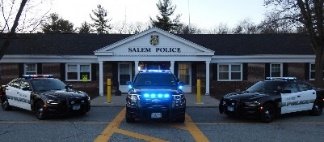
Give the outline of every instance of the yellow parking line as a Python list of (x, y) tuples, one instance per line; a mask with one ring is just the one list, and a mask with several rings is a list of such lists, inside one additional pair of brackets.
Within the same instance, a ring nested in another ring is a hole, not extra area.
[(125, 107), (114, 119), (103, 131), (94, 141), (95, 142), (107, 142), (112, 135), (115, 131), (115, 129), (116, 131), (123, 120), (125, 115), (126, 109)]
[(199, 141), (200, 142), (209, 142), (208, 138), (204, 135), (196, 125), (188, 114), (186, 114), (186, 118), (185, 125), (186, 126), (188, 130), (197, 142)]
[(124, 130), (120, 129), (116, 129), (115, 132), (118, 133), (132, 137), (139, 139), (140, 139), (151, 142), (166, 142), (166, 141), (161, 139), (145, 135), (137, 133)]

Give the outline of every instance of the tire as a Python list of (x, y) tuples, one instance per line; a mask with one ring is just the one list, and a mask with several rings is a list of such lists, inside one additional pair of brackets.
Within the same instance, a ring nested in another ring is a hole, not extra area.
[(265, 104), (262, 112), (261, 113), (261, 121), (267, 123), (269, 123), (273, 121), (275, 117), (275, 113), (274, 106), (271, 104)]
[(44, 111), (44, 102), (42, 101), (37, 101), (35, 105), (35, 109), (34, 112), (37, 119), (42, 120), (46, 119), (46, 115)]
[(313, 106), (312, 110), (310, 111), (311, 115), (316, 116), (320, 116), (322, 114), (323, 110), (323, 106), (319, 103), (316, 101)]
[(126, 122), (129, 123), (134, 123), (135, 122), (135, 118), (133, 117), (126, 111), (126, 117), (125, 115), (126, 119)]
[(181, 116), (180, 117), (176, 119), (176, 122), (180, 123), (184, 123), (185, 121), (185, 115)]
[(3, 99), (1, 104), (2, 108), (4, 111), (8, 111), (11, 110), (12, 107), (10, 105), (7, 98), (5, 96), (4, 99)]

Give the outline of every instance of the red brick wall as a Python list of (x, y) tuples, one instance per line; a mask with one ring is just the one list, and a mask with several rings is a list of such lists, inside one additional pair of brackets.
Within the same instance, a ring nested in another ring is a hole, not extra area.
[(0, 84), (6, 84), (13, 79), (19, 77), (19, 68), (18, 64), (1, 64), (0, 69)]
[(297, 79), (299, 79), (304, 80), (305, 78), (305, 68), (306, 68), (304, 63), (289, 63), (288, 66), (288, 70), (287, 74), (288, 72), (287, 76), (297, 77)]
[(42, 74), (51, 74), (55, 77), (59, 78), (61, 77), (60, 70), (60, 64), (58, 63), (43, 63), (42, 66)]

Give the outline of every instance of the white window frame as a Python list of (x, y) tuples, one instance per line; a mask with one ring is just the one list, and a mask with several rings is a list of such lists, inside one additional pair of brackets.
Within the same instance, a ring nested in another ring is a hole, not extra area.
[[(232, 63), (234, 64), (218, 64), (217, 67), (217, 77), (218, 81), (242, 81), (243, 79), (243, 64), (241, 63), (242, 64), (236, 63)], [(232, 79), (231, 74), (232, 73), (231, 69), (233, 65), (239, 65), (240, 67), (240, 72), (239, 70), (240, 74), (240, 79)], [(226, 79), (220, 79), (220, 66), (224, 66), (225, 65), (229, 67), (228, 76), (230, 78)]]
[[(70, 63), (66, 63), (65, 66), (65, 80), (68, 81), (88, 81), (86, 82), (91, 81), (92, 81), (92, 71), (91, 64), (82, 64)], [(77, 67), (77, 79), (71, 79), (69, 80), (68, 77), (68, 65), (76, 65)], [(81, 66), (84, 65), (89, 66), (90, 71), (89, 74), (89, 80), (82, 80), (81, 75)]]
[[(315, 75), (315, 67), (314, 70), (311, 69), (311, 66), (314, 65), (315, 66), (315, 63), (309, 63), (309, 80), (315, 80), (315, 78), (311, 78), (311, 75), (312, 71), (313, 71)], [(324, 73), (324, 68), (323, 71)], [(323, 79), (324, 81), (324, 76)]]
[[(24, 75), (27, 75), (27, 72), (31, 72), (35, 74), (37, 74), (37, 63), (25, 63), (24, 66)], [(34, 64), (35, 66), (35, 71), (27, 71), (27, 65), (29, 64)]]
[[(120, 85), (121, 80), (120, 82), (120, 77), (121, 73), (120, 75), (121, 69), (121, 65), (123, 64), (124, 65), (128, 65), (129, 68), (128, 73), (130, 76), (130, 80), (128, 81), (132, 81), (133, 79), (132, 68), (132, 64), (129, 62), (122, 62), (118, 63), (118, 82), (120, 86), (121, 84)], [(127, 85), (126, 83), (125, 85)]]
[(269, 67), (270, 71), (268, 72), (270, 72), (269, 76), (272, 77), (273, 77), (272, 74), (272, 66), (274, 65), (278, 65), (279, 64), (280, 66), (280, 76), (278, 77), (283, 77), (283, 63), (274, 63), (270, 63), (270, 69)]

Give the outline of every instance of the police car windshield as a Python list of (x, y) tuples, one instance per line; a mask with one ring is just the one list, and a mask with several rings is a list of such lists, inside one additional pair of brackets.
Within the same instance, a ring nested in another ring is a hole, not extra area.
[(142, 73), (144, 74), (139, 74), (136, 78), (133, 84), (135, 86), (175, 86), (176, 84), (176, 79), (172, 74), (164, 73)]
[(41, 92), (53, 90), (61, 90), (65, 89), (66, 84), (61, 81), (57, 79), (33, 79), (31, 80), (30, 81), (32, 86), (34, 90), (35, 91), (39, 91)]
[(267, 93), (272, 94), (279, 91), (284, 86), (285, 82), (281, 81), (260, 81), (258, 82), (252, 86), (247, 89), (246, 91), (250, 93)]

